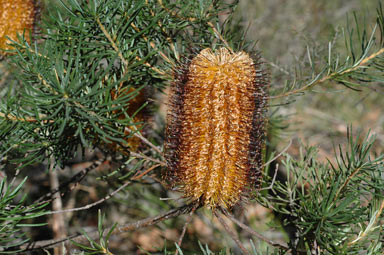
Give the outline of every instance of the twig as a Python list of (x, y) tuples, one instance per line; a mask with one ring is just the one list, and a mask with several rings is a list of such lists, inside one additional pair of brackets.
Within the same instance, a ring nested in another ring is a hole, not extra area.
[[(107, 31), (105, 27), (101, 22), (99, 18), (96, 18), (96, 22), (97, 22), (100, 28), (108, 40), (111, 44), (113, 48), (117, 53), (119, 57), (123, 63), (125, 68), (129, 67), (128, 66), (128, 62), (124, 57), (119, 49), (119, 48), (115, 42), (112, 38), (108, 31)], [(152, 67), (149, 63), (145, 62), (144, 63), (144, 64), (158, 73), (162, 75), (166, 75), (166, 73), (155, 67)], [(136, 59), (140, 61), (142, 61), (142, 59), (138, 56), (136, 56)]]
[(137, 180), (141, 178), (148, 173), (154, 169), (162, 165), (160, 164), (156, 164), (145, 170), (139, 174), (132, 177), (131, 180)]
[(275, 63), (264, 58), (261, 58), (262, 61), (268, 64), (277, 69), (283, 73), (292, 77), (293, 77), (293, 74), (289, 72), (285, 69), (276, 64)]
[(277, 162), (275, 169), (274, 175), (271, 183), (268, 187), (259, 189), (259, 191), (265, 190), (269, 190), (272, 189), (273, 186), (275, 182), (277, 175), (279, 165)]
[(292, 144), (292, 139), (291, 139), (288, 145), (278, 154), (263, 165), (261, 166), (263, 167), (269, 164), (278, 158), (289, 149), (289, 148)]
[(222, 208), (220, 208), (221, 212), (227, 217), (240, 227), (242, 228), (251, 234), (255, 236), (259, 239), (271, 245), (272, 246), (286, 250), (289, 250), (289, 247), (283, 244), (277, 243), (272, 241), (260, 234), (255, 231), (251, 228), (241, 222), (231, 215), (229, 212)]
[[(134, 136), (135, 136), (141, 139), (142, 141), (148, 145), (157, 152), (158, 152), (161, 157), (163, 157), (162, 154), (161, 150), (156, 146), (145, 138), (145, 137), (140, 134), (142, 133), (136, 132), (135, 131)], [(135, 126), (131, 126), (134, 127), (135, 129)]]
[(232, 48), (230, 47), (228, 43), (214, 26), (211, 22), (207, 22), (207, 23), (213, 30), (216, 36), (223, 42), (226, 47), (232, 54), (234, 53)]
[[(376, 224), (380, 217), (383, 211), (384, 207), (384, 199), (381, 203), (380, 207), (375, 216), (375, 218), (372, 224), (372, 227)], [(369, 233), (368, 228), (367, 226), (367, 228), (362, 234), (358, 236), (358, 238), (352, 241), (348, 242), (349, 247), (350, 246), (363, 238)], [(371, 225), (370, 223), (368, 226)]]
[[(187, 228), (187, 227), (190, 223), (192, 220), (192, 216), (193, 214), (196, 210), (199, 204), (197, 203), (196, 202), (196, 206), (193, 208), (188, 216), (188, 217), (183, 227), (182, 232), (178, 240), (178, 243), (177, 243), (180, 248), (182, 243), (182, 242), (186, 232)], [(178, 255), (179, 251), (180, 250), (176, 249), (175, 254), (176, 255)]]
[[(125, 183), (117, 189), (108, 195), (101, 199), (95, 202), (82, 207), (74, 208), (63, 210), (57, 210), (50, 212), (47, 213), (47, 215), (55, 214), (59, 214), (64, 213), (77, 211), (86, 210), (95, 206), (102, 203), (110, 198), (126, 187), (132, 183), (129, 181)], [(137, 180), (155, 168), (161, 165), (159, 164), (157, 165), (155, 165), (144, 171), (139, 175), (138, 176), (134, 176), (131, 180)]]
[(86, 210), (95, 206), (102, 203), (110, 198), (126, 187), (132, 182), (128, 181), (108, 195), (101, 199), (95, 202), (82, 207), (68, 209), (64, 210), (60, 210), (49, 212), (48, 211), (47, 215), (56, 214), (60, 214), (64, 213), (77, 211)]
[[(0, 117), (6, 119), (8, 119), (14, 121), (18, 121), (33, 122), (37, 122), (38, 120), (34, 118), (30, 117), (17, 117), (13, 115), (9, 114), (7, 114), (7, 115), (2, 112), (0, 112)], [(45, 117), (45, 116), (42, 115), (38, 117), (41, 119)]]
[(280, 95), (270, 97), (271, 99), (275, 99), (284, 97), (303, 92), (317, 85), (326, 81), (330, 80), (336, 76), (343, 75), (352, 72), (365, 65), (371, 60), (379, 55), (383, 54), (384, 52), (384, 48), (381, 48), (381, 49), (367, 57), (362, 60), (359, 64), (344, 71), (340, 73), (336, 72), (334, 72), (314, 82), (308, 84), (298, 89), (290, 91)]
[[(150, 217), (142, 220), (137, 221), (133, 223), (129, 223), (115, 229), (112, 233), (114, 235), (154, 225), (165, 220), (173, 218), (191, 212), (192, 209), (196, 207), (196, 203), (192, 203), (171, 210), (163, 214), (154, 217)], [(22, 250), (18, 252), (19, 254), (28, 251), (55, 247), (63, 243), (67, 243), (71, 240), (78, 243), (85, 243), (89, 240), (82, 234), (76, 234), (66, 238), (60, 239), (39, 241), (28, 244), (21, 246)], [(99, 235), (98, 230), (96, 230), (87, 232), (87, 235), (92, 239), (97, 238)], [(109, 232), (111, 228), (107, 228), (104, 232)]]
[(243, 254), (249, 255), (250, 254), (248, 250), (242, 245), (241, 241), (237, 238), (236, 233), (232, 230), (230, 228), (226, 223), (225, 221), (219, 213), (217, 213), (217, 210), (214, 210), (213, 212), (214, 214), (223, 226), (228, 233), (238, 246), (241, 250)]
[(101, 22), (99, 18), (97, 16), (96, 21), (103, 33), (111, 44), (111, 45), (113, 48), (117, 53), (119, 57), (123, 63), (126, 68), (128, 66), (128, 62), (123, 56), (121, 52), (109, 33)]
[[(154, 42), (148, 40), (148, 39), (143, 33), (142, 35), (143, 39), (148, 43), (149, 43), (151, 47), (155, 50), (159, 52), (160, 55), (163, 59), (164, 60), (170, 64), (174, 66), (176, 64), (166, 56), (162, 51), (157, 48)], [(133, 27), (136, 32), (140, 33), (141, 31), (134, 23), (130, 23), (131, 27)]]
[(159, 164), (162, 166), (166, 166), (167, 165), (166, 162), (162, 161), (149, 157), (145, 155), (130, 151), (130, 155), (134, 157), (139, 158), (145, 159)]
[(351, 180), (362, 168), (362, 166), (359, 167), (353, 171), (351, 175), (349, 176), (348, 177), (341, 187), (338, 189), (334, 197), (333, 201), (334, 203), (337, 199), (342, 190), (346, 187)]
[[(65, 188), (67, 188), (67, 192), (73, 189), (90, 171), (95, 169), (101, 165), (101, 164), (107, 160), (104, 159), (102, 160), (97, 160), (94, 162), (88, 167), (82, 170), (71, 178), (71, 179), (65, 182), (59, 186), (59, 187), (52, 190), (48, 193), (44, 195), (37, 199), (34, 203), (38, 203), (40, 204), (52, 201), (53, 199), (48, 200), (44, 201), (44, 200), (49, 198), (53, 196), (56, 193), (60, 191)], [(76, 183), (75, 184), (72, 188), (68, 188), (68, 186), (68, 185), (72, 183)]]

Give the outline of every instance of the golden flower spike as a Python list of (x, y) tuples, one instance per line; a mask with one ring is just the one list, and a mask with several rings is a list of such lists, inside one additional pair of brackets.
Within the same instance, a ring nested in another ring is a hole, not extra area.
[(0, 0), (0, 55), (5, 55), (8, 53), (3, 50), (9, 50), (14, 48), (8, 44), (12, 42), (7, 38), (7, 36), (14, 41), (18, 41), (17, 35), (18, 33), (21, 37), (24, 33), (24, 37), (27, 42), (30, 42), (30, 33), (33, 32), (34, 25), (36, 13), (36, 5), (34, 0)]
[(257, 188), (260, 182), (262, 169), (262, 154), (264, 143), (265, 110), (267, 106), (267, 89), (268, 81), (266, 73), (261, 68), (262, 64), (259, 59), (254, 61), (246, 52), (231, 53), (225, 48), (221, 48), (215, 53), (210, 49), (205, 49), (193, 58), (185, 70), (176, 75), (172, 88), (167, 119), (165, 154), (167, 161), (168, 169), (165, 175), (166, 180), (173, 186), (179, 187), (186, 197), (212, 208), (220, 207), (229, 209), (242, 199), (249, 190)]

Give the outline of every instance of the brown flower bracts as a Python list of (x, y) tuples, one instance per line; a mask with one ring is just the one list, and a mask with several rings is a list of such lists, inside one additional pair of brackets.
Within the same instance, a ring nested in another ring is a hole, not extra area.
[[(13, 48), (7, 44), (11, 43), (7, 36), (13, 40), (17, 41), (17, 35), (18, 33), (21, 37), (24, 33), (24, 38), (29, 42), (30, 34), (33, 29), (35, 19), (36, 11), (36, 6), (33, 0), (0, 0), (0, 49), (5, 49), (8, 50)], [(2, 50), (0, 50), (0, 55), (4, 55), (7, 53)]]
[(194, 201), (198, 200), (202, 203), (214, 208), (219, 206), (229, 208), (238, 202), (249, 188), (257, 188), (260, 181), (262, 162), (262, 153), (264, 142), (265, 110), (267, 106), (267, 75), (262, 71), (259, 59), (253, 61), (246, 52), (230, 53), (226, 48), (221, 48), (215, 53), (208, 49), (203, 50), (193, 58), (185, 70), (176, 75), (171, 94), (167, 119), (168, 123), (167, 129), (166, 156), (168, 167), (165, 177), (173, 186), (177, 186), (183, 191), (184, 195)]
[[(133, 123), (138, 123), (140, 124), (125, 127), (124, 133), (127, 137), (125, 139), (126, 143), (121, 145), (125, 147), (123, 148), (117, 144), (113, 142), (107, 146), (109, 150), (115, 151), (119, 151), (126, 155), (129, 151), (137, 151), (141, 144), (140, 138), (131, 135), (132, 131), (140, 130), (143, 128), (144, 124), (148, 122), (150, 118), (150, 112), (147, 108), (142, 109), (144, 105), (149, 99), (148, 93), (146, 88), (138, 89), (131, 87), (121, 87), (117, 91), (113, 90), (111, 94), (113, 101), (121, 96), (127, 96), (132, 97), (126, 104), (124, 108), (124, 112), (121, 110), (115, 110), (113, 113), (117, 115), (118, 119), (123, 119), (127, 118), (126, 114), (131, 118)], [(128, 152), (125, 148), (130, 148)]]

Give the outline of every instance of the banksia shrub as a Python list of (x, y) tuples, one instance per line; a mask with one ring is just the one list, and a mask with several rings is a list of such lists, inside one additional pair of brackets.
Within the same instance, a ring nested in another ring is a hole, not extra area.
[(24, 34), (24, 37), (29, 43), (30, 39), (30, 34), (33, 29), (36, 11), (36, 6), (33, 0), (0, 0), (0, 54), (5, 56), (6, 52), (3, 50), (9, 50), (13, 48), (13, 47), (7, 44), (12, 43), (7, 37), (13, 40), (17, 41), (17, 34), (22, 35)]
[(205, 49), (192, 59), (185, 70), (177, 73), (171, 94), (167, 119), (168, 123), (167, 127), (166, 156), (168, 168), (165, 178), (174, 186), (178, 186), (185, 196), (193, 201), (199, 201), (203, 204), (213, 208), (218, 207), (230, 208), (238, 202), (249, 189), (257, 188), (261, 178), (262, 156), (264, 141), (265, 111), (267, 104), (267, 79), (266, 74), (261, 68), (260, 58), (253, 60), (246, 52), (232, 53), (222, 47), (216, 53), (209, 49)]

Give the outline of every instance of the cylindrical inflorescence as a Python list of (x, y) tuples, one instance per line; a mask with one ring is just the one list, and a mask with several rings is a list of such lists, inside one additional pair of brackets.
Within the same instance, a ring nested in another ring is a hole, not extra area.
[[(29, 42), (30, 34), (33, 30), (36, 12), (36, 6), (34, 0), (0, 0), (0, 49), (4, 49), (8, 50), (13, 48), (7, 44), (12, 43), (7, 37), (15, 41), (18, 41), (17, 36), (18, 33), (21, 37), (24, 33), (24, 38)], [(0, 50), (0, 55), (4, 55), (7, 53)]]
[(210, 207), (232, 207), (243, 197), (249, 188), (257, 188), (261, 178), (262, 154), (264, 143), (265, 110), (267, 106), (267, 75), (261, 68), (261, 63), (259, 59), (253, 60), (246, 52), (230, 53), (226, 48), (221, 48), (215, 53), (208, 49), (203, 50), (191, 60), (188, 67), (183, 71), (177, 73), (171, 91), (167, 121), (165, 153), (168, 167), (165, 177), (172, 185), (178, 187), (183, 191), (184, 195), (194, 201), (198, 200)]

